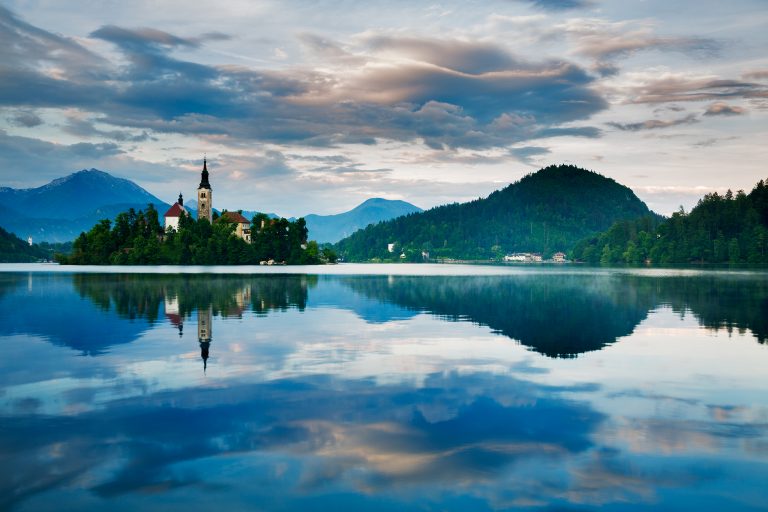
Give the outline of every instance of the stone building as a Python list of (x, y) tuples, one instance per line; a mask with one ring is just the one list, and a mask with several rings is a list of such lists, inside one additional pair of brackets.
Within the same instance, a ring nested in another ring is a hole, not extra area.
[(224, 211), (217, 221), (228, 221), (236, 224), (235, 234), (247, 242), (251, 244), (251, 225), (249, 220), (244, 217), (241, 213)]

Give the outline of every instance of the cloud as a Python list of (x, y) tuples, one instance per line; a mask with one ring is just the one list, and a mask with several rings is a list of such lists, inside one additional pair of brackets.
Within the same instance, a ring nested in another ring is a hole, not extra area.
[(526, 146), (522, 147), (512, 148), (508, 152), (520, 161), (531, 166), (535, 163), (533, 157), (550, 154), (551, 150), (549, 148), (537, 146)]
[(666, 128), (681, 125), (685, 125), (697, 123), (699, 121), (695, 114), (690, 114), (684, 117), (676, 119), (664, 120), (653, 119), (640, 122), (630, 123), (609, 122), (605, 124), (623, 131), (636, 131)]
[(711, 76), (694, 76), (678, 73), (641, 72), (627, 74), (626, 79), (627, 86), (615, 89), (615, 92), (625, 97), (628, 103), (660, 103), (713, 100), (720, 100), (738, 98), (750, 99), (755, 98), (768, 98), (768, 86), (759, 83), (728, 79)]
[(145, 130), (140, 133), (136, 133), (126, 130), (103, 130), (97, 129), (91, 121), (73, 116), (70, 116), (62, 129), (67, 133), (82, 137), (97, 137), (109, 139), (119, 142), (144, 142), (148, 140), (158, 140), (149, 135), (149, 133)]
[(674, 37), (657, 35), (652, 26), (626, 21), (613, 22), (600, 19), (575, 18), (567, 21), (555, 27), (555, 34), (562, 31), (573, 46), (573, 53), (596, 60), (595, 70), (603, 76), (610, 76), (618, 73), (618, 68), (611, 61), (629, 56), (641, 51), (654, 50), (667, 52), (672, 51), (679, 52), (696, 57), (711, 58), (719, 53), (721, 44), (712, 39), (693, 37)]
[(8, 117), (8, 121), (11, 125), (19, 127), (32, 128), (43, 124), (43, 120), (34, 112), (29, 110), (18, 110)]
[(709, 105), (706, 110), (704, 114), (706, 116), (731, 116), (742, 115), (746, 113), (746, 109), (742, 107), (734, 105), (730, 105), (724, 102), (716, 102)]
[(762, 70), (757, 70), (746, 73), (743, 76), (744, 79), (749, 80), (763, 80), (768, 79), (768, 69), (764, 69)]
[[(592, 87), (594, 79), (577, 64), (561, 60), (526, 61), (494, 43), (369, 34), (352, 46), (307, 33), (299, 36), (303, 44), (322, 56), (328, 67), (299, 66), (282, 70), (263, 70), (221, 65), (213, 66), (181, 60), (170, 54), (177, 48), (197, 48), (203, 41), (224, 39), (225, 35), (186, 38), (151, 28), (130, 29), (112, 25), (102, 26), (89, 36), (113, 43), (126, 61), (108, 62), (75, 43), (19, 22), (11, 16), (16, 37), (34, 32), (44, 34), (50, 47), (46, 57), (65, 48), (78, 57), (61, 63), (74, 70), (54, 78), (28, 66), (18, 66), (5, 83), (0, 78), (0, 101), (17, 106), (75, 107), (99, 115), (99, 122), (116, 125), (126, 130), (95, 132), (84, 127), (69, 126), (67, 130), (122, 141), (141, 140), (144, 132), (226, 135), (228, 144), (254, 141), (327, 147), (345, 144), (376, 144), (378, 140), (421, 142), (431, 148), (477, 148), (502, 147), (535, 137), (563, 123), (586, 119), (609, 105)], [(43, 59), (38, 48), (19, 49), (17, 62)], [(19, 84), (33, 84), (31, 93)], [(253, 122), (277, 118), (280, 122)]]
[(581, 9), (591, 7), (595, 5), (595, 2), (591, 0), (514, 0), (514, 1), (527, 3), (539, 9), (550, 11), (564, 11), (576, 9)]
[[(49, 181), (80, 169), (95, 167), (111, 171), (120, 176), (128, 175), (133, 179), (139, 178), (143, 181), (150, 182), (168, 179), (168, 168), (164, 166), (136, 160), (130, 157), (120, 145), (114, 142), (83, 142), (72, 144), (59, 144), (30, 137), (12, 135), (0, 128), (0, 182), (5, 186), (20, 188), (43, 185)], [(27, 172), (28, 168), (35, 170), (31, 177)]]

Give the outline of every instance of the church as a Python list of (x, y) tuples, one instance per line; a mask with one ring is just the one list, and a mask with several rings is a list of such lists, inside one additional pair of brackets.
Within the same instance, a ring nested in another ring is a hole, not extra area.
[[(201, 174), (201, 180), (197, 190), (198, 219), (206, 218), (209, 222), (213, 223), (213, 211), (212, 188), (209, 181), (209, 172), (207, 168), (207, 158), (204, 158), (203, 168)], [(217, 222), (223, 219), (236, 224), (235, 234), (250, 244), (251, 238), (250, 222), (242, 214), (235, 212), (225, 212), (217, 220)], [(190, 215), (183, 205), (183, 197), (180, 192), (177, 202), (172, 205), (164, 215), (164, 227), (167, 232), (169, 229), (178, 230), (180, 215)]]

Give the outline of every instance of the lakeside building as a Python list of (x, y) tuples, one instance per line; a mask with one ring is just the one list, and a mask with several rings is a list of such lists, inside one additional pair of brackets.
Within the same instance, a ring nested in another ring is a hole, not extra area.
[(504, 256), (504, 262), (539, 262), (543, 261), (542, 255), (539, 253), (512, 253)]
[[(539, 253), (512, 253), (504, 256), (503, 261), (506, 262), (530, 263), (537, 262), (543, 262), (543, 256)], [(566, 253), (562, 252), (555, 252), (548, 261), (559, 263), (563, 263), (568, 262)]]

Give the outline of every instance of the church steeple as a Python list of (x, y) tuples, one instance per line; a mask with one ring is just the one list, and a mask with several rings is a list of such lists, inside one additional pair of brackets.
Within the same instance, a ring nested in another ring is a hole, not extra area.
[(181, 191), (178, 198), (178, 201), (177, 201), (180, 206), (183, 206), (183, 197)]
[(209, 173), (207, 167), (207, 158), (204, 157), (204, 164), (201, 176), (201, 181), (197, 191), (198, 209), (198, 219), (206, 219), (210, 222), (212, 222), (212, 189), (209, 182)]
[(207, 158), (204, 158), (204, 165), (201, 176), (201, 180), (199, 188), (203, 188), (211, 190), (211, 187), (209, 181), (209, 173), (207, 169)]

